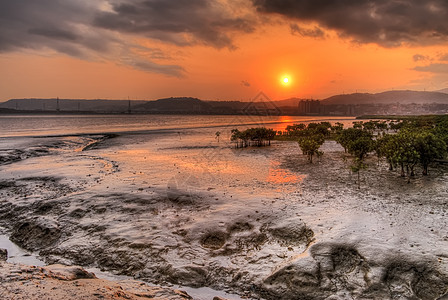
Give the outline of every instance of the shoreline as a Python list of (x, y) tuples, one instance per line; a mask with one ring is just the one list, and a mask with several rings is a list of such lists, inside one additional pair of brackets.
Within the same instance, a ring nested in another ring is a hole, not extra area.
[[(225, 122), (221, 124), (213, 125), (195, 125), (180, 127), (152, 128), (147, 129), (125, 130), (115, 130), (111, 131), (103, 130), (102, 131), (76, 132), (57, 134), (36, 135), (32, 134), (20, 135), (12, 135), (0, 136), (0, 139), (5, 138), (19, 138), (23, 137), (36, 138), (63, 137), (80, 136), (105, 135), (124, 135), (139, 134), (143, 135), (148, 134), (176, 133), (180, 131), (220, 128), (231, 128), (229, 129), (251, 126), (262, 126), (267, 127), (267, 125), (291, 124), (296, 122), (307, 123), (322, 119), (316, 119), (316, 117), (321, 118), (325, 120), (337, 122), (338, 121), (344, 121), (344, 122), (356, 120), (354, 117), (338, 116), (285, 116), (288, 117), (299, 117), (304, 119), (294, 121), (292, 120), (260, 120), (259, 117), (282, 117), (280, 116), (271, 116), (225, 115), (226, 116), (235, 116), (237, 119), (230, 122)], [(244, 122), (238, 121), (238, 117), (249, 117), (257, 119), (257, 120), (249, 122)], [(114, 116), (116, 115), (105, 114), (108, 116)], [(214, 115), (218, 117), (223, 115)], [(201, 117), (205, 115), (197, 115)]]

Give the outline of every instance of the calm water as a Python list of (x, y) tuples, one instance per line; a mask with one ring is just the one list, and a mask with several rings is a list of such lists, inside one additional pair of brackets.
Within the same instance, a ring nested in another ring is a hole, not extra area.
[(216, 115), (69, 115), (59, 116), (51, 115), (45, 116), (41, 115), (35, 116), (26, 115), (20, 116), (15, 115), (13, 116), (0, 116), (0, 137), (31, 136), (72, 135), (98, 133), (139, 132), (152, 131), (157, 130), (198, 128), (211, 127), (264, 126), (278, 130), (283, 130), (288, 125), (295, 123), (318, 122), (322, 121), (339, 122), (346, 124), (347, 127), (355, 119), (351, 117), (328, 117), (278, 116)]

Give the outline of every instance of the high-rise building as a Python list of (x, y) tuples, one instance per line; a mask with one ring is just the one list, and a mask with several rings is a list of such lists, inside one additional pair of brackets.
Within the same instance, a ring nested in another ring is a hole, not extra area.
[(316, 115), (320, 114), (320, 101), (318, 100), (301, 100), (298, 105), (299, 114), (302, 115)]

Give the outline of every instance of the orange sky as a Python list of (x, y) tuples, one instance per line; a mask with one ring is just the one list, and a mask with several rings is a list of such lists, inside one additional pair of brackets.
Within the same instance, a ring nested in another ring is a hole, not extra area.
[[(50, 47), (38, 39), (32, 46), (20, 47), (16, 45), (0, 52), (0, 102), (12, 98), (39, 97), (127, 99), (153, 99), (175, 96), (188, 96), (214, 100), (249, 100), (261, 91), (276, 100), (292, 97), (323, 98), (336, 94), (358, 92), (376, 92), (393, 89), (437, 90), (448, 87), (448, 70), (445, 63), (448, 42), (444, 40), (419, 45), (406, 43), (396, 46), (381, 45), (377, 42), (353, 42), (353, 36), (340, 37), (341, 30), (323, 27), (319, 22), (308, 22), (277, 14), (262, 14), (250, 5), (244, 8), (252, 18), (261, 18), (253, 29), (242, 32), (227, 29), (232, 45), (223, 46), (212, 44), (207, 40), (184, 45), (140, 34), (121, 32), (117, 29), (107, 31), (120, 38), (119, 43), (112, 44), (109, 50), (88, 49), (88, 55), (80, 55), (61, 50), (61, 39), (58, 35), (58, 46)], [(299, 28), (324, 28), (324, 36), (315, 37), (292, 33), (291, 24), (298, 24)], [(148, 70), (138, 67), (136, 58), (147, 59), (156, 65), (169, 66), (168, 71)], [(284, 85), (281, 81), (285, 75), (289, 77), (289, 85)], [(141, 49), (137, 46), (143, 46), (157, 51)], [(431, 70), (436, 64), (442, 70)], [(51, 32), (51, 39), (57, 34)]]

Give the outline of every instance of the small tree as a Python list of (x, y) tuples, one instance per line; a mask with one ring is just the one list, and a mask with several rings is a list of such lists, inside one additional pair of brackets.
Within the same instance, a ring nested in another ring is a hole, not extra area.
[(375, 145), (372, 134), (366, 131), (359, 129), (354, 129), (355, 135), (353, 135), (353, 139), (347, 143), (347, 152), (354, 156), (353, 164), (351, 167), (352, 171), (356, 172), (358, 177), (358, 188), (360, 188), (360, 170), (367, 167), (364, 162), (367, 155), (375, 149)]
[(276, 131), (272, 129), (266, 129), (266, 139), (268, 140), (268, 144), (270, 147), (271, 143), (271, 139), (272, 140), (274, 139), (276, 135)]
[(320, 146), (324, 143), (325, 139), (323, 135), (321, 134), (314, 134), (310, 133), (299, 137), (298, 142), (299, 145), (304, 155), (307, 155), (307, 157), (310, 163), (312, 163), (313, 156), (316, 154), (320, 154), (319, 150)]
[(235, 142), (235, 144), (236, 148), (242, 147), (241, 148), (246, 146), (246, 144), (244, 142), (244, 137), (242, 132), (237, 129), (232, 129), (231, 132), (231, 141)]
[(367, 165), (361, 160), (357, 158), (356, 157), (353, 161), (352, 165), (350, 167), (352, 172), (358, 173), (357, 174), (357, 175), (358, 181), (357, 179), (358, 185), (358, 189), (360, 189), (360, 170), (368, 168), (367, 167)]
[(330, 131), (331, 125), (329, 122), (321, 122), (319, 123), (309, 123), (307, 126), (307, 130), (309, 130), (311, 132), (323, 135), (325, 137), (329, 136), (330, 135)]
[(365, 122), (361, 121), (356, 121), (358, 122), (353, 122), (353, 128), (356, 129), (362, 129), (363, 127), (363, 123)]
[(376, 129), (380, 131), (381, 132), (386, 132), (388, 128), (388, 126), (386, 122), (385, 121), (381, 121), (376, 123)]
[(395, 145), (394, 140), (394, 136), (389, 134), (386, 134), (376, 140), (375, 149), (378, 159), (378, 164), (381, 157), (385, 157), (387, 161), (389, 164), (389, 170), (392, 171), (396, 165), (395, 164), (393, 158), (393, 153), (395, 152), (393, 149)]
[(250, 146), (259, 146), (259, 147), (263, 146), (270, 145), (272, 139), (274, 139), (276, 135), (276, 131), (262, 127), (255, 128), (250, 128), (243, 131), (239, 131), (238, 129), (231, 129), (231, 141), (234, 141), (236, 144), (236, 148), (242, 148)]
[(215, 133), (215, 137), (217, 140), (219, 144), (219, 141), (221, 133), (222, 132), (218, 131)]
[(372, 139), (372, 134), (364, 130), (357, 128), (348, 128), (340, 131), (337, 135), (335, 139), (344, 149), (345, 152), (348, 152), (349, 145), (354, 141), (362, 137), (367, 137), (371, 139)]
[(428, 165), (436, 159), (440, 159), (444, 158), (447, 152), (447, 146), (443, 139), (437, 136), (432, 133), (427, 131), (424, 131), (417, 134), (415, 140), (415, 148), (419, 155), (419, 161), (422, 166), (423, 170), (423, 175), (428, 175)]
[(300, 124), (295, 124), (286, 126), (284, 134), (286, 136), (292, 140), (294, 140), (299, 136), (301, 131), (305, 129), (306, 129), (306, 125), (302, 123), (298, 123)]
[(410, 182), (410, 178), (414, 175), (414, 169), (415, 165), (419, 162), (419, 154), (416, 148), (416, 134), (414, 131), (406, 130), (401, 130), (398, 134), (392, 135), (388, 138), (388, 141), (385, 145), (385, 155), (388, 160), (391, 164), (395, 166), (399, 165), (401, 168), (401, 176), (405, 178), (405, 169), (408, 176), (408, 183)]
[(329, 129), (331, 129), (331, 133), (336, 134), (340, 133), (342, 131), (344, 126), (343, 123), (337, 122)]
[(373, 133), (373, 132), (376, 128), (376, 123), (378, 122), (372, 121), (367, 121), (369, 122), (365, 122), (361, 124), (363, 129), (371, 133)]

